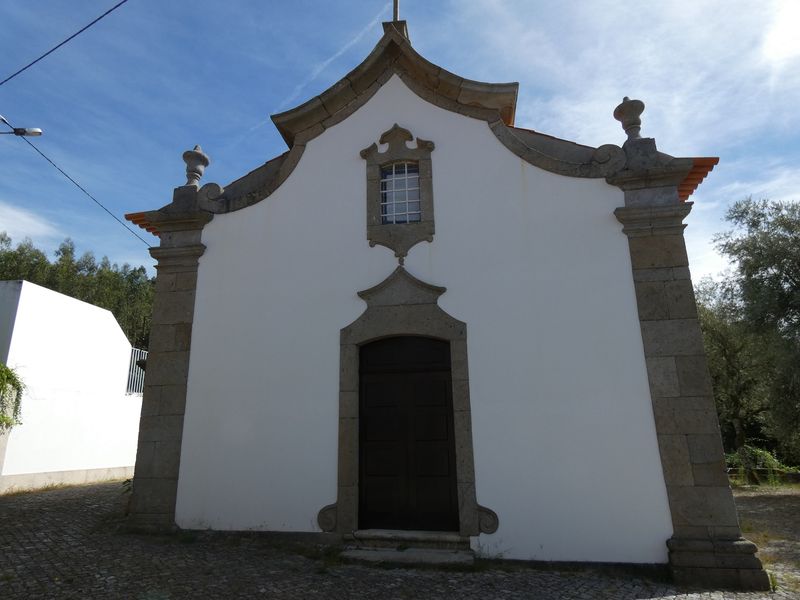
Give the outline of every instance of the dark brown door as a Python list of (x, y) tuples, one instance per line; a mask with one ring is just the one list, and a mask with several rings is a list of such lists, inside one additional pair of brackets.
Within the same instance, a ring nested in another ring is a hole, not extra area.
[(419, 337), (397, 337), (380, 340), (363, 346), (360, 351), (359, 528), (453, 531), (459, 530), (455, 464), (449, 342)]

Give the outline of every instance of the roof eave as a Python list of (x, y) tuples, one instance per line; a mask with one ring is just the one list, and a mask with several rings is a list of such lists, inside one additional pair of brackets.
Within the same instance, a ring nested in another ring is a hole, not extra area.
[(719, 157), (692, 157), (693, 165), (690, 171), (678, 187), (679, 200), (684, 203), (696, 190), (701, 183), (719, 162)]

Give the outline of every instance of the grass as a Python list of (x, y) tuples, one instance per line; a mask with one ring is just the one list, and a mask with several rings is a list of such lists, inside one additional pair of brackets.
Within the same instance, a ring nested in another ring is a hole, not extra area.
[(768, 482), (766, 481), (760, 484), (753, 484), (749, 483), (745, 480), (735, 476), (729, 478), (731, 487), (738, 490), (750, 490), (754, 491), (761, 490), (784, 490), (790, 492), (800, 492), (800, 483), (788, 482)]
[(0, 499), (4, 497), (12, 497), (27, 494), (31, 494), (58, 490), (77, 487), (92, 486), (118, 482), (123, 485), (125, 480), (119, 479), (111, 479), (109, 480), (94, 481), (75, 483), (51, 483), (41, 487), (33, 488), (14, 488), (4, 491), (0, 490)]
[(24, 488), (20, 489), (16, 487), (6, 491), (0, 491), (0, 498), (7, 497), (13, 497), (28, 494), (52, 491), (76, 486), (81, 484), (52, 483), (54, 484), (49, 484), (43, 487), (32, 489)]

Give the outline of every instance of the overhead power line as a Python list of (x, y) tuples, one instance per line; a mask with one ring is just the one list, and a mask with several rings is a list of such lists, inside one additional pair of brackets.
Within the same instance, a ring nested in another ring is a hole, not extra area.
[[(29, 141), (26, 137), (21, 137), (27, 143), (41, 156), (87, 196), (99, 206), (115, 220), (120, 224), (128, 231), (148, 247), (151, 245), (142, 238), (132, 229), (115, 215), (98, 200), (84, 188), (72, 177), (46, 155), (35, 145)], [(5, 124), (14, 131), (15, 128), (4, 118), (0, 117)]]
[(35, 145), (26, 138), (21, 138), (27, 143), (40, 155), (79, 189), (107, 213), (116, 221), (148, 247), (150, 247), (150, 244), (142, 238), (132, 229), (115, 215), (98, 200), (84, 188), (74, 179), (46, 155)]
[(0, 84), (1, 86), (26, 70), (46, 57), (76, 37), (128, 1), (129, 0), (122, 0), (114, 6), (78, 31), (33, 61), (6, 78)]

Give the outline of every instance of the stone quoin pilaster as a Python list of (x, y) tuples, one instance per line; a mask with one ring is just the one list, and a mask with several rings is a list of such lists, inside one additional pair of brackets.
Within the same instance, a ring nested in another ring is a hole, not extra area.
[(146, 367), (137, 454), (130, 511), (131, 525), (140, 529), (164, 531), (175, 528), (175, 510), (187, 387), (198, 264), (205, 247), (201, 242), (202, 229), (212, 218), (212, 214), (200, 209), (198, 182), (209, 159), (198, 146), (183, 155), (187, 165), (187, 184), (174, 190), (172, 203), (158, 210), (146, 213), (146, 219), (161, 238), (160, 246), (151, 248), (150, 253), (156, 260), (157, 273), (149, 349)]
[(722, 443), (686, 252), (683, 220), (691, 211), (691, 203), (679, 201), (678, 187), (693, 167), (693, 159), (673, 158), (657, 151), (654, 139), (639, 136), (643, 103), (625, 98), (614, 114), (628, 134), (624, 148), (627, 158), (626, 168), (606, 180), (624, 190), (626, 206), (616, 209), (615, 214), (628, 238), (633, 277), (659, 448), (673, 526), (673, 536), (668, 542), (670, 567), (676, 583), (754, 590), (770, 590), (769, 578), (756, 555), (756, 545), (741, 536), (736, 509), (726, 472)]

